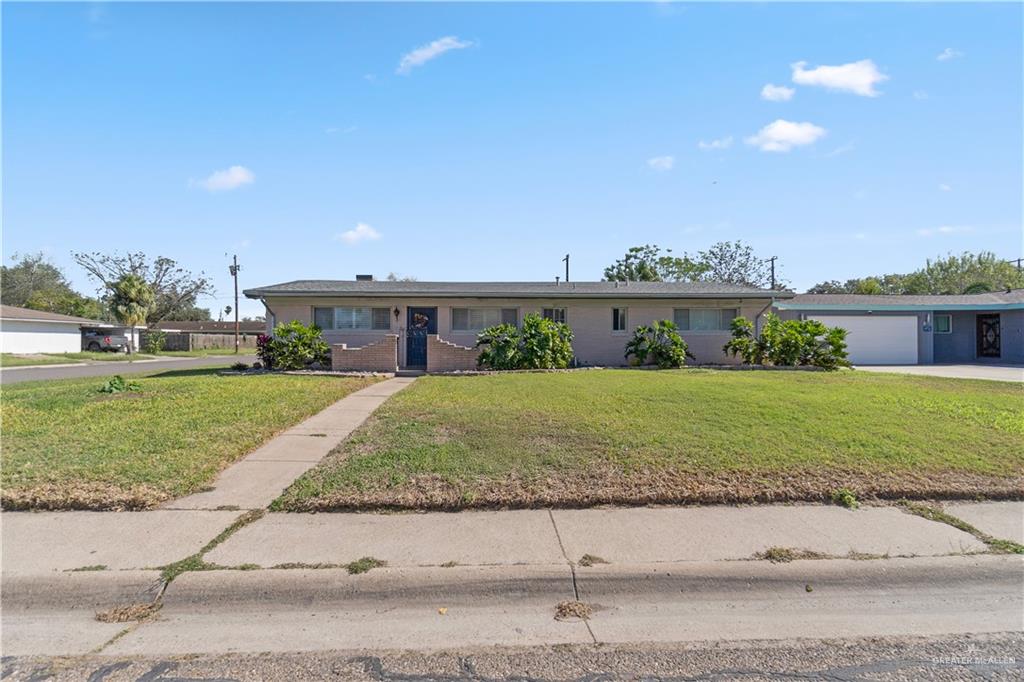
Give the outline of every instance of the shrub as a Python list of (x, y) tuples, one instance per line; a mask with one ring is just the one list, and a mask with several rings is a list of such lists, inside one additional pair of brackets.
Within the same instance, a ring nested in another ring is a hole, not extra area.
[(643, 325), (638, 326), (634, 332), (632, 339), (627, 343), (625, 350), (625, 358), (634, 357), (636, 363), (641, 365), (651, 363), (656, 364), (660, 369), (677, 368), (685, 365), (686, 358), (689, 354), (687, 345), (679, 333), (676, 324), (669, 320), (657, 320), (651, 326)]
[(567, 367), (572, 363), (573, 353), (571, 342), (574, 335), (566, 324), (552, 321), (532, 312), (525, 316), (521, 329), (512, 324), (501, 324), (482, 330), (477, 337), (476, 348), (482, 348), (477, 360), (479, 366), (497, 370), (528, 369), (558, 369)]
[(831, 496), (832, 502), (837, 505), (850, 509), (857, 509), (859, 506), (859, 502), (856, 497), (855, 493), (847, 488), (841, 488), (834, 491)]
[(96, 390), (101, 393), (105, 393), (109, 394), (133, 391), (138, 391), (142, 388), (139, 383), (134, 381), (126, 381), (122, 375), (116, 375), (107, 380), (108, 381)]
[(258, 334), (256, 342), (257, 355), (264, 368), (271, 369), (273, 366), (273, 337), (265, 334)]
[(767, 313), (759, 336), (755, 336), (753, 323), (742, 317), (734, 318), (730, 325), (732, 337), (722, 349), (734, 357), (738, 355), (745, 364), (768, 364), (776, 366), (816, 366), (830, 371), (849, 365), (846, 348), (846, 330), (837, 327), (831, 328), (816, 320), (782, 320), (775, 314)]
[(265, 367), (286, 370), (302, 369), (316, 363), (326, 364), (329, 360), (329, 346), (323, 339), (319, 328), (314, 325), (307, 326), (295, 320), (277, 326), (274, 330), (274, 336), (259, 335), (257, 339), (257, 353)]
[(143, 348), (144, 352), (151, 354), (156, 354), (164, 350), (166, 339), (166, 333), (159, 330), (155, 330), (147, 332)]
[(231, 365), (231, 369), (235, 371), (245, 371), (249, 369), (249, 365), (244, 362), (236, 362)]

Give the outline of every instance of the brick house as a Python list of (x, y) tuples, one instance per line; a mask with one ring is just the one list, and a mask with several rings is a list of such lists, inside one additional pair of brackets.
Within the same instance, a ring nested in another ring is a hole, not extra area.
[(405, 282), (377, 281), (361, 275), (355, 280), (301, 280), (244, 290), (245, 296), (264, 302), (268, 329), (291, 320), (318, 324), (332, 349), (332, 365), (337, 369), (392, 371), (400, 367), (442, 371), (474, 368), (478, 351), (473, 347), (479, 330), (503, 322), (519, 323), (527, 313), (537, 313), (569, 325), (574, 334), (573, 349), (579, 364), (612, 366), (625, 365), (624, 348), (636, 326), (662, 319), (675, 320), (698, 363), (736, 363), (721, 350), (729, 337), (729, 322), (738, 315), (757, 320), (778, 301), (792, 298), (793, 293), (717, 283), (623, 282)]

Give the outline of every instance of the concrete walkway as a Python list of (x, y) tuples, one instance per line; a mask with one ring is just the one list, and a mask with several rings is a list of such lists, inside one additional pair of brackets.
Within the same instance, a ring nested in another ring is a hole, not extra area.
[(165, 503), (164, 509), (259, 509), (267, 507), (293, 481), (315, 465), (361, 424), (387, 399), (413, 382), (414, 378), (396, 377), (354, 392), (296, 426), (291, 428), (223, 471), (215, 482), (212, 490), (195, 494)]
[(859, 371), (870, 372), (897, 373), (956, 378), (994, 380), (1016, 382), (1024, 382), (1024, 365), (1016, 364), (936, 364), (930, 365), (861, 366), (856, 367)]

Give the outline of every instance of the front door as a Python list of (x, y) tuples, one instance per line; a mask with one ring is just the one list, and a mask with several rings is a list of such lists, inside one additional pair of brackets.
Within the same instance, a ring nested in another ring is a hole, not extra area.
[(427, 335), (437, 333), (437, 308), (409, 307), (407, 313), (406, 338), (407, 336), (406, 366), (412, 368), (425, 368), (427, 363)]
[(1001, 357), (1000, 315), (996, 314), (977, 315), (977, 354), (979, 357), (992, 358), (997, 358)]

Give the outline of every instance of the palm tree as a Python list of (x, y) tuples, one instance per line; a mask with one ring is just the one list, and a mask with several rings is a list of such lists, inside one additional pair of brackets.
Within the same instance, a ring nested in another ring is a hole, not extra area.
[(121, 323), (130, 327), (131, 333), (129, 341), (129, 353), (134, 352), (135, 327), (139, 324), (145, 322), (147, 314), (154, 304), (155, 298), (153, 290), (140, 276), (133, 274), (125, 274), (111, 286), (110, 307), (116, 319)]

